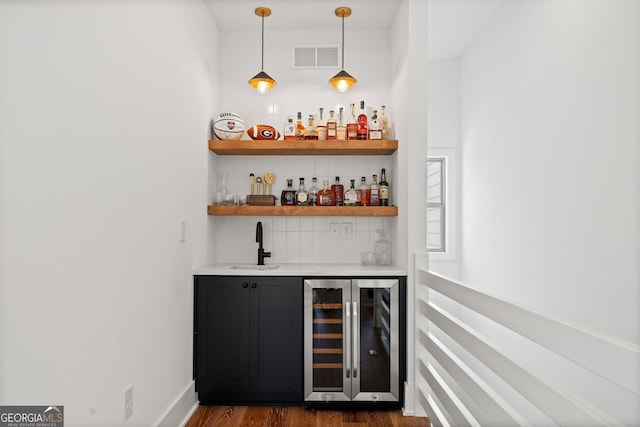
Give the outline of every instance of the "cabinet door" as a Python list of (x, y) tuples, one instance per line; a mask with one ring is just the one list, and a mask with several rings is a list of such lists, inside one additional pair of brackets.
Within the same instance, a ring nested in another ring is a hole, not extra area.
[(297, 277), (260, 277), (253, 280), (251, 284), (251, 375), (252, 391), (259, 393), (278, 393), (272, 397), (282, 401), (302, 401), (302, 363), (303, 359), (302, 344), (303, 332), (302, 279)]
[(250, 290), (250, 278), (234, 277), (198, 276), (196, 280), (195, 293), (195, 344), (196, 386), (198, 392), (244, 392), (250, 388), (249, 372), (250, 348), (249, 338)]

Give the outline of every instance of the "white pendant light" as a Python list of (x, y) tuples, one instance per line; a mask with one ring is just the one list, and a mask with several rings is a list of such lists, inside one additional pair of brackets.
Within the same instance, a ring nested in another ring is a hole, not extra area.
[(261, 71), (249, 80), (249, 84), (253, 87), (257, 89), (258, 93), (263, 94), (276, 85), (276, 81), (270, 77), (267, 73), (264, 72), (264, 18), (271, 15), (271, 10), (267, 7), (259, 7), (255, 9), (255, 15), (262, 17), (262, 44), (261, 48), (262, 54)]
[(357, 83), (357, 80), (344, 70), (344, 18), (351, 15), (351, 9), (348, 7), (340, 7), (335, 10), (335, 15), (342, 18), (342, 67), (340, 71), (334, 77), (329, 80), (330, 84), (334, 87), (340, 92), (346, 92), (350, 88)]

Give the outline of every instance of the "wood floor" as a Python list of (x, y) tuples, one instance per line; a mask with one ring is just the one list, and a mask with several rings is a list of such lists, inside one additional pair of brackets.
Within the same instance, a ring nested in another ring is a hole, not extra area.
[(185, 427), (261, 427), (265, 426), (272, 427), (408, 427), (429, 427), (429, 419), (424, 417), (404, 417), (401, 411), (358, 411), (308, 410), (301, 406), (199, 406)]

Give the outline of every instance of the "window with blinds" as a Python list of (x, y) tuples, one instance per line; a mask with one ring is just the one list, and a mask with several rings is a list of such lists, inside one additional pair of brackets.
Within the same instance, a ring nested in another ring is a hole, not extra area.
[(445, 225), (445, 211), (446, 207), (445, 202), (445, 176), (446, 158), (433, 158), (429, 157), (427, 163), (427, 251), (432, 252), (446, 252)]

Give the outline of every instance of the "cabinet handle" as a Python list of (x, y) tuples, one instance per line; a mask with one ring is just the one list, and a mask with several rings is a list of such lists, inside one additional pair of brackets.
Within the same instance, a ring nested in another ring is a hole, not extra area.
[(351, 365), (351, 322), (350, 303), (346, 302), (348, 303), (344, 303), (345, 307), (345, 327), (346, 335), (344, 344), (346, 348), (346, 378), (350, 378)]
[(254, 289), (258, 286), (257, 285), (256, 283), (252, 283), (251, 287)]
[(244, 288), (248, 288), (248, 283), (243, 283), (242, 286)]
[(357, 302), (353, 302), (353, 312), (352, 317), (353, 337), (353, 378), (356, 378), (358, 374), (358, 361), (359, 353), (360, 349), (359, 349), (358, 316), (358, 309)]

